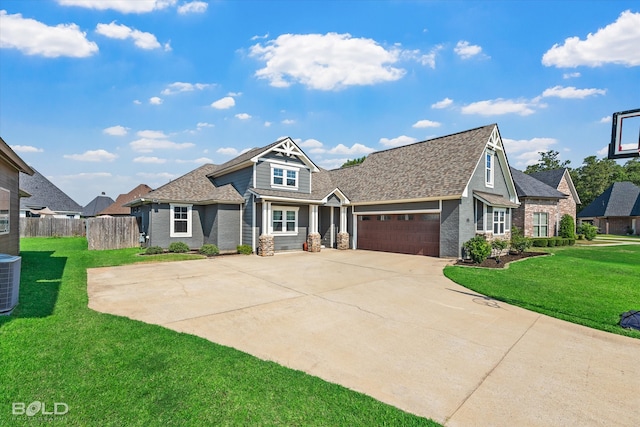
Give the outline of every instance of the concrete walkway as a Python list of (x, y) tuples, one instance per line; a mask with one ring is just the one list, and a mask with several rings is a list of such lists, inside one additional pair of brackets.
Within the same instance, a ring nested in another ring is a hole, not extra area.
[(434, 258), (364, 251), (324, 251), (318, 254), (299, 252), (264, 258), (253, 256), (229, 256), (204, 260), (92, 269), (88, 271), (89, 307), (98, 311), (121, 315), (205, 338), (364, 393), (402, 409), (451, 426), (633, 426), (640, 420), (640, 340), (593, 330), (488, 299), (451, 282), (441, 272), (448, 261)]

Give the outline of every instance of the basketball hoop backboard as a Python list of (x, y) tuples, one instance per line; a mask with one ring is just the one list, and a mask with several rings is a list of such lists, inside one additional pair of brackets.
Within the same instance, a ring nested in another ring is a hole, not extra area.
[(640, 109), (637, 109), (613, 113), (611, 141), (609, 147), (609, 152), (608, 159), (614, 159), (640, 157)]

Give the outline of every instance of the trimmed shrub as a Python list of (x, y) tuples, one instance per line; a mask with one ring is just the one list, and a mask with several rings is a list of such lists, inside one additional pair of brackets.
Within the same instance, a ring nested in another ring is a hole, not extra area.
[(467, 255), (471, 258), (473, 262), (478, 263), (482, 263), (490, 255), (491, 251), (491, 246), (486, 240), (485, 235), (478, 235), (463, 244), (463, 247)]
[(546, 238), (534, 238), (532, 242), (533, 246), (536, 247), (547, 247), (549, 242), (550, 241)]
[(594, 240), (597, 234), (598, 228), (595, 226), (591, 224), (587, 223), (583, 223), (579, 228), (578, 233), (583, 234), (586, 239), (590, 241)]
[(494, 257), (498, 260), (499, 260), (502, 253), (509, 245), (509, 241), (502, 239), (496, 239), (491, 242), (491, 246), (493, 254)]
[(164, 251), (162, 247), (158, 246), (151, 246), (146, 249), (145, 254), (149, 255), (158, 254), (162, 254)]
[(556, 245), (556, 240), (553, 238), (548, 238), (547, 240), (546, 238), (549, 247), (555, 247)]
[(559, 228), (559, 236), (565, 238), (575, 238), (575, 224), (574, 220), (572, 216), (565, 213), (561, 218)]
[(522, 253), (532, 246), (532, 238), (524, 237), (522, 229), (515, 226), (511, 227), (511, 238), (510, 243), (511, 249), (519, 253)]
[(189, 247), (186, 243), (182, 242), (172, 242), (169, 246), (168, 251), (174, 253), (184, 253), (189, 251)]
[(584, 240), (585, 238), (584, 234), (577, 234), (577, 240)]
[(568, 239), (568, 245), (570, 246), (574, 246), (576, 242), (576, 239)]
[(219, 253), (219, 249), (216, 245), (212, 244), (205, 244), (199, 249), (199, 253), (203, 255), (210, 256), (218, 255)]
[(237, 251), (239, 254), (250, 255), (252, 252), (252, 247), (249, 245), (238, 245), (237, 247)]

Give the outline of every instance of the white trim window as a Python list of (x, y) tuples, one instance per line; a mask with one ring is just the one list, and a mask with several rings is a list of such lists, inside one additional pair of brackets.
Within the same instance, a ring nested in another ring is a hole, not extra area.
[(170, 228), (170, 237), (192, 237), (192, 205), (176, 204), (170, 204)]
[(271, 164), (271, 186), (277, 188), (296, 189), (297, 191), (298, 187), (299, 169), (291, 167)]
[(0, 188), (0, 235), (6, 234), (10, 233), (10, 191), (4, 188)]
[(494, 188), (494, 172), (495, 166), (494, 164), (495, 160), (495, 156), (493, 151), (487, 150), (485, 157), (485, 184), (487, 187)]
[(298, 215), (299, 207), (283, 206), (272, 206), (272, 219), (271, 224), (273, 235), (298, 235)]
[(548, 237), (548, 232), (549, 228), (548, 223), (548, 213), (542, 212), (533, 212), (533, 237)]
[(505, 233), (507, 222), (507, 212), (505, 208), (501, 208), (493, 207), (493, 235), (504, 235)]

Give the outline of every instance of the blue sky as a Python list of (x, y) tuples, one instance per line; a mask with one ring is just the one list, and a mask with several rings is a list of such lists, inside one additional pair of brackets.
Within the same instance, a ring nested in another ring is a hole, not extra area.
[(207, 162), (222, 163), (249, 148), (266, 145), (284, 136), (291, 136), (319, 166), (330, 169), (366, 153), (498, 122), (511, 165), (522, 169), (539, 159), (538, 151), (555, 150), (575, 168), (589, 155), (602, 156), (611, 136), (611, 113), (640, 107), (640, 4), (634, 1), (352, 1), (25, 0), (0, 0), (0, 135), (20, 156), (83, 206), (103, 191), (114, 199), (142, 182), (155, 188)]

